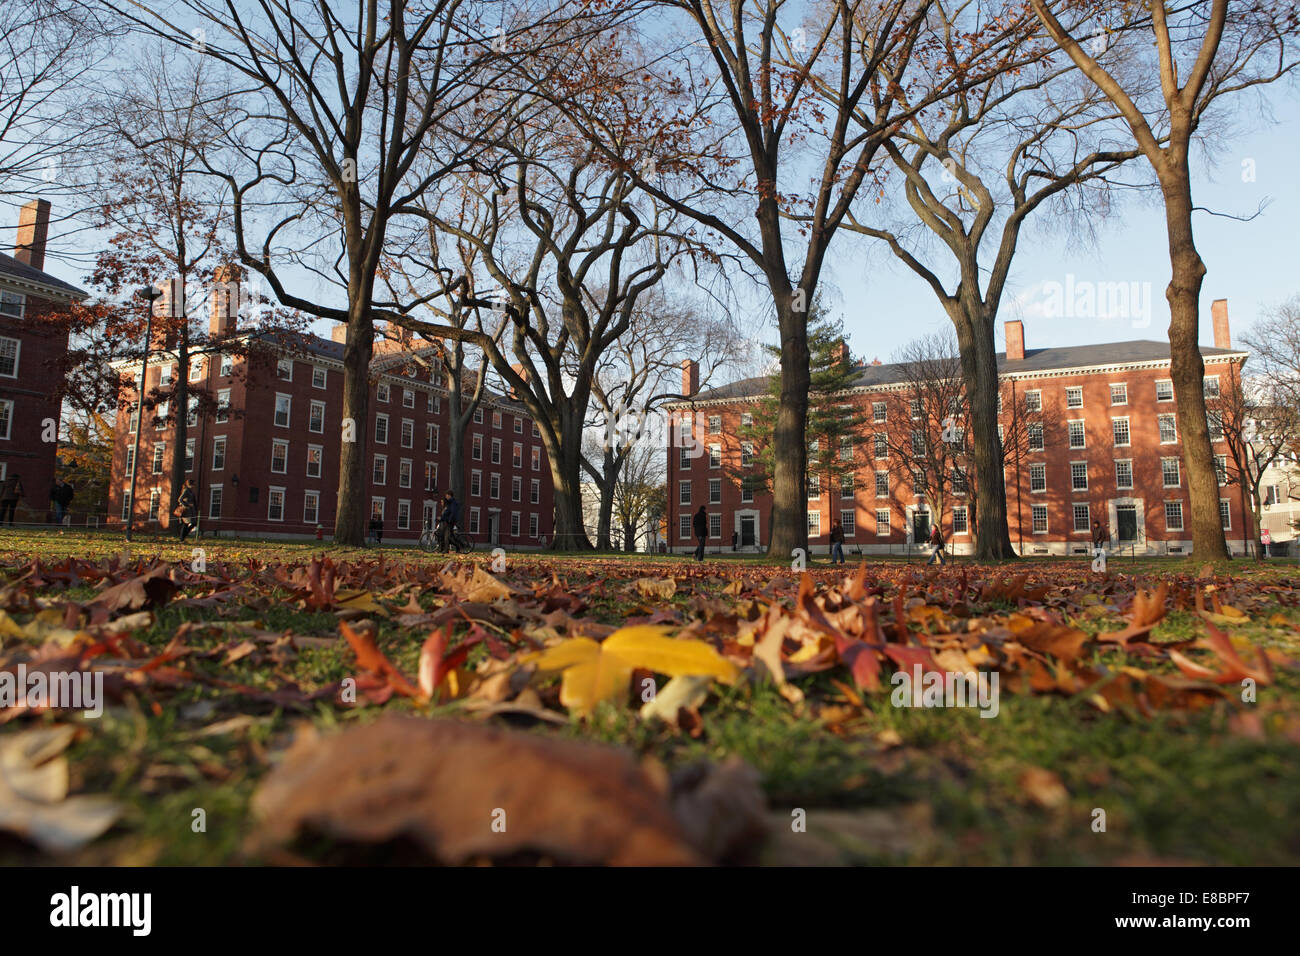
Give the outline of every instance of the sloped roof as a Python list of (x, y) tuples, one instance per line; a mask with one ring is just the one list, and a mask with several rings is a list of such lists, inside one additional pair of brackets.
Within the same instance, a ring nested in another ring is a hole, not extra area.
[(4, 253), (0, 253), (0, 275), (9, 276), (20, 281), (42, 286), (75, 301), (80, 301), (88, 298), (88, 293), (45, 272)]
[[(999, 374), (1036, 372), (1137, 363), (1168, 361), (1170, 357), (1169, 343), (1149, 340), (1134, 341), (1035, 349), (1027, 349), (1023, 360), (1008, 362), (1004, 351), (996, 354)], [(911, 379), (902, 362), (859, 366), (857, 378), (850, 387), (867, 389), (905, 383)], [(694, 401), (713, 401), (750, 397), (766, 394), (771, 379), (765, 375), (741, 380), (704, 391), (694, 397)], [(1243, 355), (1242, 351), (1202, 346), (1201, 351), (1203, 357)]]

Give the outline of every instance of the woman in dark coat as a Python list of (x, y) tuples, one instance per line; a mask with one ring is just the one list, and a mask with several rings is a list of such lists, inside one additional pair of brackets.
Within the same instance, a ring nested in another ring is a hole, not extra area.
[(177, 506), (173, 513), (181, 521), (181, 534), (180, 539), (183, 543), (196, 526), (197, 506), (196, 498), (191, 479), (186, 479), (177, 498)]

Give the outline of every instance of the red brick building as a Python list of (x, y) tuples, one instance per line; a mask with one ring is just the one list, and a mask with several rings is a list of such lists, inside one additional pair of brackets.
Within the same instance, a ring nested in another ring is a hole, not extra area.
[(40, 322), (41, 315), (86, 299), (86, 293), (44, 272), (51, 206), (47, 200), (35, 200), (22, 207), (13, 256), (0, 253), (0, 480), (9, 475), (20, 475), (26, 494), (18, 508), (18, 521), (45, 521), (49, 508), (49, 494), (56, 468), (57, 438), (61, 415), (59, 395), (48, 383), (62, 375), (68, 344), (67, 330)]
[[(1008, 455), (1005, 476), (1010, 539), (1021, 554), (1088, 554), (1094, 519), (1106, 526), (1112, 546), (1150, 555), (1191, 551), (1189, 492), (1178, 432), (1167, 342), (1137, 341), (1073, 347), (1026, 349), (1022, 322), (1006, 322), (1007, 352), (997, 354), (1003, 390), (999, 420), (1009, 422), (1016, 401), (1026, 430), (1021, 449)], [(861, 404), (869, 419), (847, 453), (852, 479), (835, 488), (809, 487), (808, 536), (813, 553), (827, 553), (832, 519), (842, 520), (848, 554), (909, 553), (928, 537), (931, 521), (940, 520), (951, 550), (967, 554), (973, 547), (970, 504), (963, 493), (946, 494), (941, 517), (933, 514), (927, 500), (889, 459), (898, 456), (897, 430), (913, 427), (885, 398), (914, 388), (898, 365), (859, 363), (857, 383), (834, 400)], [(689, 361), (683, 369), (683, 393), (693, 398), (668, 406), (668, 536), (674, 551), (693, 550), (690, 516), (703, 504), (709, 517), (708, 550), (731, 550), (733, 532), (742, 551), (765, 547), (770, 535), (771, 496), (741, 489), (747, 453), (737, 432), (768, 392), (768, 378), (755, 378), (698, 393), (698, 372)], [(1226, 299), (1213, 303), (1214, 347), (1203, 347), (1206, 395), (1215, 395), (1239, 374), (1248, 353), (1231, 348)], [(1243, 551), (1245, 524), (1238, 486), (1227, 482), (1233, 467), (1225, 445), (1212, 427), (1220, 484), (1220, 511), (1230, 548)], [(1048, 431), (1034, 419), (1056, 423)]]
[[(188, 373), (192, 384), (216, 400), (209, 412), (190, 411), (184, 473), (194, 481), (198, 494), (201, 533), (264, 537), (314, 537), (319, 526), (329, 538), (335, 521), (342, 428), (343, 344), (312, 335), (262, 335), (242, 348), (196, 356)], [(413, 542), (436, 517), (440, 493), (450, 487), (448, 393), (439, 374), (414, 360), (416, 354), (381, 340), (371, 366), (370, 419), (354, 438), (363, 443), (368, 475), (365, 491), (371, 516), (384, 519), (384, 540)], [(532, 547), (553, 531), (553, 487), (549, 461), (526, 408), (500, 395), (485, 395), (465, 435), (466, 492), (461, 527), (478, 546)], [(135, 511), (137, 526), (157, 527), (159, 509), (166, 507), (173, 454), (165, 415), (173, 411), (162, 404), (142, 425)], [(129, 515), (131, 459), (135, 428), (137, 366), (120, 368), (128, 378), (118, 413), (110, 492), (110, 523), (120, 523)], [(238, 332), (238, 284), (224, 281), (214, 288), (209, 302), (213, 336)], [(150, 356), (146, 393), (180, 373), (175, 353), (162, 348)]]

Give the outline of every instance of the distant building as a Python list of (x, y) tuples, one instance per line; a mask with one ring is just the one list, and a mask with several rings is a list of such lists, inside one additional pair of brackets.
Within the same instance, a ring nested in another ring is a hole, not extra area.
[[(201, 532), (269, 537), (313, 537), (319, 528), (332, 535), (336, 513), (342, 428), (343, 346), (341, 324), (332, 340), (312, 335), (261, 335), (246, 348), (194, 356), (188, 380), (215, 397), (217, 407), (206, 414), (190, 409), (184, 471), (197, 485)], [(371, 363), (368, 421), (353, 436), (364, 448), (368, 480), (363, 489), (370, 517), (383, 520), (385, 541), (414, 542), (437, 517), (440, 493), (450, 487), (448, 397), (441, 374), (414, 360), (421, 351), (381, 339)], [(553, 488), (549, 462), (538, 431), (523, 405), (500, 395), (485, 394), (465, 434), (465, 495), (461, 527), (478, 546), (531, 547), (553, 534)], [(156, 523), (168, 499), (172, 455), (166, 417), (177, 412), (163, 405), (143, 422), (134, 511), (137, 523)], [(110, 495), (110, 523), (124, 522), (132, 509), (129, 493), (139, 374), (138, 363), (125, 363), (119, 368), (128, 379), (118, 413)], [(238, 333), (238, 282), (227, 274), (211, 294), (211, 330), (214, 335)], [(151, 354), (145, 393), (179, 374), (175, 352), (165, 349)]]
[(49, 493), (56, 470), (57, 438), (61, 415), (60, 396), (49, 384), (62, 377), (68, 349), (68, 332), (40, 321), (41, 316), (84, 300), (87, 293), (43, 271), (51, 210), (47, 200), (34, 200), (21, 208), (14, 255), (0, 254), (0, 479), (12, 474), (20, 475), (26, 494), (18, 509), (18, 521), (45, 521), (49, 510)]
[[(1006, 322), (1007, 351), (997, 356), (1000, 379), (1028, 422), (1038, 415), (1061, 423), (1059, 441), (1032, 430), (1018, 466), (1009, 459), (1004, 472), (1011, 543), (1023, 554), (1088, 554), (1094, 519), (1106, 526), (1111, 546), (1141, 554), (1188, 553), (1191, 549), (1189, 494), (1178, 430), (1168, 342), (1134, 341), (1071, 347), (1026, 349), (1022, 321)], [(901, 441), (884, 439), (887, 429), (905, 437), (912, 424), (886, 412), (885, 396), (911, 389), (901, 365), (857, 363), (858, 382), (835, 400), (859, 403), (870, 418), (857, 443), (840, 452), (854, 476), (838, 488), (810, 487), (807, 508), (808, 537), (813, 552), (826, 553), (832, 519), (841, 520), (849, 554), (909, 554), (928, 538), (932, 521), (940, 521), (950, 550), (969, 554), (973, 546), (971, 506), (965, 495), (948, 493), (944, 515), (934, 515), (926, 495), (889, 465)], [(767, 547), (772, 497), (743, 488), (734, 475), (743, 474), (753, 450), (744, 448), (737, 429), (768, 392), (769, 379), (759, 377), (700, 392), (696, 363), (684, 362), (682, 390), (689, 400), (668, 404), (668, 545), (680, 553), (694, 548), (690, 517), (703, 503), (709, 518), (708, 549), (729, 548), (733, 531), (743, 551)], [(1206, 395), (1215, 395), (1238, 375), (1248, 353), (1231, 348), (1225, 300), (1214, 307), (1214, 347), (1203, 347)], [(1227, 481), (1230, 462), (1225, 443), (1211, 430), (1221, 487), (1217, 503), (1230, 548), (1242, 552), (1246, 525), (1238, 493)], [(1012, 408), (1000, 408), (1000, 419), (1007, 422)]]

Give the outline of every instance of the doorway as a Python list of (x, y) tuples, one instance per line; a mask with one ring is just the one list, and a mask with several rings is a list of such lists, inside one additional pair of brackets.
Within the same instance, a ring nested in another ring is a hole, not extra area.
[(930, 513), (926, 510), (918, 510), (913, 513), (912, 519), (913, 531), (913, 542), (918, 545), (924, 544), (929, 540), (930, 532)]
[(740, 545), (744, 548), (748, 548), (753, 547), (756, 543), (756, 537), (755, 533), (756, 525), (755, 518), (751, 515), (744, 515), (740, 517)]
[(1137, 541), (1137, 520), (1136, 505), (1118, 505), (1116, 511), (1118, 539), (1121, 543), (1130, 543)]
[(488, 533), (489, 541), (492, 546), (497, 546), (499, 543), (499, 535), (500, 513), (497, 511), (490, 511), (488, 515)]

